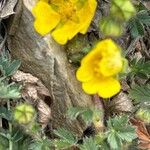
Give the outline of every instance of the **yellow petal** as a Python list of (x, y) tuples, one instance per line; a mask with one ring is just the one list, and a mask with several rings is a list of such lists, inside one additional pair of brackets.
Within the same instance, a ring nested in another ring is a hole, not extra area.
[[(78, 32), (85, 33), (87, 30), (94, 15), (94, 14), (96, 7), (97, 4), (95, 0), (86, 0), (86, 1), (83, 7), (74, 14), (73, 14), (71, 19), (69, 19), (62, 25), (57, 27), (52, 33), (53, 38), (60, 44), (66, 44), (66, 42), (74, 37)], [(88, 9), (88, 14), (87, 12)]]
[(94, 94), (98, 93), (98, 89), (97, 88), (98, 86), (96, 82), (95, 83), (96, 79), (93, 78), (92, 80), (85, 82), (82, 83), (82, 89), (88, 94)]
[(52, 30), (54, 28), (55, 28), (58, 23), (59, 23), (60, 19), (60, 15), (53, 10), (50, 5), (45, 2), (41, 1), (39, 1), (33, 9), (32, 12), (36, 19), (34, 23), (34, 28), (35, 26), (36, 31), (42, 35), (46, 34)]
[(107, 79), (102, 81), (101, 83), (100, 81), (98, 93), (99, 95), (100, 96), (104, 98), (109, 98), (115, 95), (120, 91), (121, 87), (119, 81), (113, 78), (107, 78)]
[(102, 41), (97, 44), (97, 49), (101, 50), (101, 53), (103, 57), (106, 57), (111, 56), (117, 53), (118, 51), (120, 54), (120, 47), (116, 44), (115, 43), (113, 40), (109, 39), (106, 39)]
[(81, 27), (80, 28), (80, 24), (75, 22), (71, 20), (67, 20), (63, 25), (59, 26), (52, 32), (52, 36), (55, 40), (57, 42), (60, 44), (66, 44), (66, 42), (74, 37), (79, 31)]
[(98, 63), (100, 63), (96, 61), (100, 61), (102, 57), (101, 52), (102, 51), (97, 48), (97, 45), (85, 56), (84, 56), (81, 62), (82, 65), (88, 65), (92, 63), (95, 63), (93, 64)]
[(113, 96), (119, 92), (121, 87), (120, 88), (120, 84), (116, 79), (112, 78), (102, 78), (104, 79), (97, 78), (93, 78), (93, 79), (87, 82), (83, 83), (82, 82), (82, 87), (85, 92), (89, 94), (94, 94), (98, 93), (100, 97), (107, 98), (109, 98)]
[(81, 81), (82, 82), (86, 82), (92, 79), (94, 74), (94, 72), (91, 68), (90, 66), (86, 65), (87, 66), (82, 66), (77, 70), (76, 75), (77, 80)]
[(97, 62), (98, 64), (101, 58), (101, 56), (98, 51), (91, 51), (82, 59), (81, 64), (81, 65), (77, 71), (76, 76), (79, 81), (84, 82), (88, 81), (92, 78), (94, 77), (92, 76), (96, 76), (95, 71)]
[[(77, 13), (79, 17), (80, 15), (81, 20), (79, 21), (83, 22), (82, 29), (81, 27), (80, 33), (85, 34), (86, 33), (88, 28), (89, 28), (91, 22), (94, 16), (97, 4), (96, 0), (88, 0), (85, 2), (85, 6), (83, 6), (83, 8)], [(88, 9), (88, 14), (87, 12)]]
[[(98, 60), (100, 61), (104, 56), (104, 58), (110, 56), (117, 55), (115, 54), (119, 52), (120, 54), (120, 50), (116, 45), (111, 39), (106, 39), (104, 40), (103, 40), (97, 43), (89, 53), (82, 59), (81, 64), (84, 64), (90, 61), (91, 62), (93, 62), (94, 60)], [(98, 61), (97, 63), (99, 63)]]

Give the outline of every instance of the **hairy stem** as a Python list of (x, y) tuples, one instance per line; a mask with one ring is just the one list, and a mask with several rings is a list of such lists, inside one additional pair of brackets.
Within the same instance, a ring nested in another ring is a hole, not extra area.
[[(9, 139), (9, 150), (13, 150), (13, 143), (11, 137)], [(12, 133), (12, 123), (9, 122), (8, 125), (9, 123), (9, 132), (11, 136)], [(9, 111), (10, 109), (10, 101), (8, 99), (7, 103), (7, 107)]]

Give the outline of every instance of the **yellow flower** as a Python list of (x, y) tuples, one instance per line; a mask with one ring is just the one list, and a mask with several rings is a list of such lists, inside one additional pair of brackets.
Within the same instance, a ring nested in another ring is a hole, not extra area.
[(64, 44), (69, 40), (73, 38), (77, 33), (80, 33), (85, 34), (89, 26), (94, 15), (94, 14), (97, 4), (96, 0), (39, 0), (39, 1), (33, 9), (33, 14), (35, 18), (34, 26), (37, 32), (43, 35), (47, 34), (47, 33), (51, 32), (52, 37), (60, 44)]
[(107, 98), (109, 98), (113, 96), (119, 92), (121, 87), (119, 82), (117, 79), (117, 74), (122, 70), (123, 66), (123, 59), (121, 56), (121, 52), (119, 47), (110, 39), (107, 39), (100, 42), (83, 58), (81, 62), (81, 65), (77, 71), (76, 76), (78, 80), (82, 82), (82, 87), (85, 92), (89, 94), (94, 94), (98, 93), (100, 97)]

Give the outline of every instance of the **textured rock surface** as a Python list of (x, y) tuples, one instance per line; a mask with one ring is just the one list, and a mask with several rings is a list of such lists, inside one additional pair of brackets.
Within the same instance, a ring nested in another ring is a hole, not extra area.
[(44, 37), (42, 37), (36, 33), (33, 27), (33, 17), (31, 13), (32, 6), (34, 5), (34, 0), (24, 0), (22, 5), (22, 0), (20, 0), (17, 9), (18, 9), (16, 15), (12, 18), (11, 22), (13, 22), (10, 27), (9, 32), (8, 46), (10, 50), (12, 55), (15, 59), (17, 58), (22, 61), (21, 71), (28, 72), (35, 76), (39, 78), (49, 90), (51, 96), (52, 102), (52, 108), (51, 106), (52, 114), (52, 128), (61, 127), (69, 128), (77, 133), (81, 133), (84, 127), (81, 121), (71, 121), (65, 116), (66, 111), (69, 106), (83, 106), (92, 105), (91, 97), (87, 95), (82, 91), (80, 83), (76, 80), (75, 75), (75, 70), (68, 62), (64, 49), (53, 41), (49, 35)]

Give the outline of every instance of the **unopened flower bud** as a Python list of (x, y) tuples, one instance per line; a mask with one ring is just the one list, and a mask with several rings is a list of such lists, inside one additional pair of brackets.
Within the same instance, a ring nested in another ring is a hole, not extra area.
[(120, 23), (116, 21), (109, 18), (106, 18), (100, 22), (100, 29), (103, 33), (104, 35), (111, 36), (120, 36), (122, 34), (123, 30), (122, 24), (121, 26)]
[(22, 124), (26, 124), (30, 123), (33, 119), (35, 114), (35, 110), (31, 105), (27, 104), (23, 104), (16, 106), (16, 107), (14, 111), (14, 118), (17, 122), (18, 120), (18, 123)]
[(112, 16), (116, 17), (116, 19), (126, 21), (130, 19), (135, 13), (136, 11), (133, 5), (130, 0), (112, 0), (112, 4), (111, 8), (110, 13)]
[(136, 116), (136, 117), (147, 123), (150, 123), (150, 110), (146, 109), (147, 108), (143, 109), (145, 108), (141, 108), (137, 111)]

